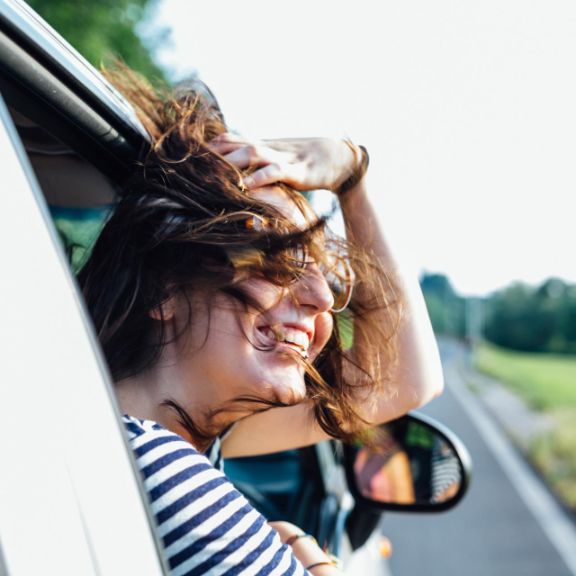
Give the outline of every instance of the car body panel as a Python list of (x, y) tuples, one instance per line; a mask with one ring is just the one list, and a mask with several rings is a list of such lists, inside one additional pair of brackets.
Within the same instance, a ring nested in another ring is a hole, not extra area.
[(82, 302), (56, 235), (27, 157), (4, 103), (0, 100), (0, 151), (3, 168), (4, 191), (0, 222), (0, 248), (3, 280), (0, 284), (0, 298), (3, 304), (1, 347), (3, 354), (0, 396), (0, 459), (2, 466), (0, 493), (0, 544), (7, 572), (12, 575), (43, 574), (123, 574), (158, 575), (163, 573), (145, 504), (140, 491), (102, 359), (84, 312)]

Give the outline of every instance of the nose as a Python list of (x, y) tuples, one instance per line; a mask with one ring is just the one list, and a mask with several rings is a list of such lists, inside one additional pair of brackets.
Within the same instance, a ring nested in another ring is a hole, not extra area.
[(315, 309), (316, 312), (320, 313), (328, 311), (332, 309), (334, 305), (334, 296), (327, 282), (325, 277), (315, 263), (310, 263), (306, 265), (306, 269), (304, 273), (295, 284), (293, 288), (293, 295), (299, 306), (307, 306)]

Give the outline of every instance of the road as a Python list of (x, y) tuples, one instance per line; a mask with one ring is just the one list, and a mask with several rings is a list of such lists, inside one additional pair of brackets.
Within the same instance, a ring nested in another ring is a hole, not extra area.
[(542, 490), (541, 485), (519, 459), (517, 467), (511, 466), (516, 457), (509, 452), (512, 448), (501, 435), (490, 435), (486, 426), (481, 426), (483, 419), (493, 426), (493, 422), (475, 398), (465, 388), (458, 366), (462, 359), (462, 349), (453, 343), (443, 341), (441, 348), (447, 385), (446, 392), (422, 411), (447, 425), (459, 435), (470, 451), (474, 464), (472, 484), (466, 498), (456, 509), (440, 514), (385, 514), (382, 525), (382, 533), (391, 539), (395, 550), (389, 563), (393, 576), (535, 576), (576, 576), (576, 532), (571, 522)]

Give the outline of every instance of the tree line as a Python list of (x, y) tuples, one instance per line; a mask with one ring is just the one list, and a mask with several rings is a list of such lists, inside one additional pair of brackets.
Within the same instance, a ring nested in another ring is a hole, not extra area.
[[(496, 345), (519, 351), (564, 354), (576, 354), (576, 286), (557, 278), (551, 278), (536, 286), (518, 282), (481, 299), (463, 297), (456, 293), (447, 277), (441, 274), (424, 274), (421, 278), (421, 284), (435, 333), (466, 339), (472, 336), (480, 336)], [(474, 311), (478, 322), (477, 333), (470, 327), (474, 320)]]

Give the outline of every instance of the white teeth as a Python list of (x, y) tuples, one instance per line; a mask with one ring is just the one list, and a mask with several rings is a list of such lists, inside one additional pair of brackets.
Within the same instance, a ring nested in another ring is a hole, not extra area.
[(300, 330), (288, 327), (280, 327), (275, 330), (268, 326), (263, 332), (265, 336), (277, 342), (283, 342), (298, 347), (303, 354), (307, 354), (310, 343), (308, 334)]
[(288, 343), (294, 344), (304, 350), (307, 350), (309, 346), (309, 339), (307, 334), (299, 330), (289, 328), (284, 330), (283, 340)]

